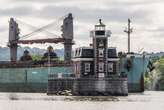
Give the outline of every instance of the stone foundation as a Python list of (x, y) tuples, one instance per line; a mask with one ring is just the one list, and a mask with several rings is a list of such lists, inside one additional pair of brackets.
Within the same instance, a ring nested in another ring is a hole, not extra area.
[(90, 96), (99, 95), (128, 95), (128, 91), (127, 78), (123, 78), (117, 77), (115, 78), (57, 78), (49, 80), (48, 81), (48, 86), (47, 93), (50, 94), (56, 94), (60, 91), (69, 90), (71, 90), (73, 95), (87, 95), (85, 96), (92, 95)]

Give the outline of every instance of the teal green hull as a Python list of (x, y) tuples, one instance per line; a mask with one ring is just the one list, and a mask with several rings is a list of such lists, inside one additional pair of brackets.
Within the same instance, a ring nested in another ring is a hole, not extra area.
[(48, 73), (63, 73), (67, 74), (72, 73), (72, 71), (71, 67), (49, 67), (51, 68), (44, 67), (40, 67), (38, 68), (6, 68), (0, 69), (0, 91), (5, 92), (46, 92), (47, 88), (48, 78)]
[(127, 62), (128, 58), (127, 57), (122, 59), (122, 64), (123, 62), (121, 69), (121, 71), (125, 73), (126, 75), (127, 73), (128, 79), (128, 88), (129, 92), (143, 92), (144, 90), (144, 75), (146, 71), (149, 71), (148, 65), (150, 60), (149, 57), (146, 57), (142, 55), (138, 55), (133, 54), (128, 56), (131, 56), (131, 66), (132, 64), (131, 68), (127, 69), (125, 66)]
[[(46, 92), (47, 88), (48, 78), (48, 73), (54, 73), (52, 74), (58, 73), (71, 74), (72, 72), (72, 68), (70, 67), (49, 67), (51, 68), (45, 67), (39, 67), (37, 68), (1, 68), (0, 71), (0, 91), (17, 92)], [(119, 71), (123, 72), (128, 75), (128, 88), (129, 92), (140, 92), (144, 91), (143, 78), (144, 74), (147, 70), (147, 66), (149, 61), (149, 58), (148, 57), (144, 57), (141, 55), (137, 57), (134, 55), (132, 55), (136, 57), (132, 59), (132, 66), (129, 70), (129, 72), (125, 67), (126, 61), (127, 63), (127, 57), (123, 58), (120, 60), (122, 64), (121, 65), (123, 66), (119, 67), (122, 69)]]

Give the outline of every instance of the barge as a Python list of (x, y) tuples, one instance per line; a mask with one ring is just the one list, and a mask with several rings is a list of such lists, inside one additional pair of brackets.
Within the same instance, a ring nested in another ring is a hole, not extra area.
[[(3, 61), (0, 62), (0, 91), (7, 92), (47, 92), (47, 94), (56, 94), (62, 91), (68, 90), (72, 91), (72, 95), (128, 95), (128, 92), (144, 92), (144, 74), (152, 69), (152, 65), (150, 62), (149, 56), (143, 54), (129, 53), (117, 53), (116, 48), (112, 47), (108, 47), (108, 39), (111, 35), (110, 31), (105, 29), (105, 25), (100, 20), (98, 25), (95, 25), (95, 29), (89, 33), (93, 41), (91, 45), (87, 47), (80, 47), (75, 49), (73, 58), (71, 59), (71, 53), (73, 42), (73, 19), (72, 14), (68, 14), (68, 16), (64, 19), (62, 27), (62, 38), (61, 42), (63, 42), (65, 51), (64, 56), (64, 61), (49, 61), (51, 62), (43, 61), (35, 62), (31, 61), (23, 62), (16, 61), (17, 51), (17, 43), (25, 43), (25, 41), (21, 41), (18, 36), (17, 30), (19, 30), (18, 25), (14, 19), (11, 19), (9, 25), (9, 46), (11, 50), (11, 62)], [(45, 43), (46, 39), (42, 41), (33, 40), (32, 43)], [(49, 39), (48, 42), (53, 43), (57, 43), (52, 40)], [(25, 40), (29, 43), (30, 41)]]

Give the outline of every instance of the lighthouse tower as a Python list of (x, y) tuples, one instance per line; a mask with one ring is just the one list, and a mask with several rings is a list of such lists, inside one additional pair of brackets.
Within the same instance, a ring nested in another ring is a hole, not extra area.
[(111, 31), (105, 29), (105, 25), (102, 22), (100, 18), (99, 23), (100, 24), (95, 25), (95, 30), (93, 31), (91, 31), (91, 37), (93, 38), (93, 42), (94, 58), (94, 69), (95, 77), (100, 78), (106, 77), (108, 72), (107, 65), (108, 61), (107, 63), (108, 53), (108, 37), (110, 37), (111, 33)]

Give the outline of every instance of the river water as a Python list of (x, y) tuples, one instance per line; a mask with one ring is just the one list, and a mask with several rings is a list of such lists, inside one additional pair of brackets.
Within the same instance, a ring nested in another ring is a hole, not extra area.
[(110, 96), (97, 96), (93, 97), (79, 96), (48, 96), (44, 93), (0, 93), (0, 110), (164, 110), (164, 92), (151, 91), (147, 91), (143, 93), (130, 93), (129, 96), (123, 97), (125, 96), (116, 96), (118, 97)]

